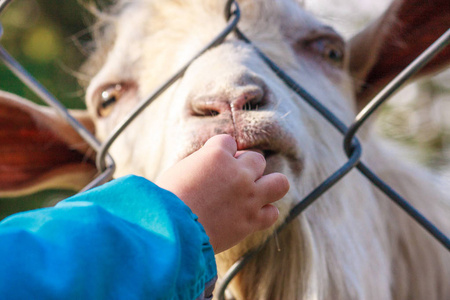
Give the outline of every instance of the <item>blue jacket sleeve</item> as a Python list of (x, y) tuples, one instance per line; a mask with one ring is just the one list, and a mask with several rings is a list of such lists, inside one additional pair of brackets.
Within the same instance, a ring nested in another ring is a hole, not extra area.
[(144, 178), (128, 176), (111, 182), (100, 187), (65, 200), (53, 207), (13, 215), (0, 223), (0, 299), (194, 299), (201, 298), (208, 283), (213, 282), (216, 276), (216, 267), (212, 248), (202, 226), (187, 206), (173, 194), (158, 187)]

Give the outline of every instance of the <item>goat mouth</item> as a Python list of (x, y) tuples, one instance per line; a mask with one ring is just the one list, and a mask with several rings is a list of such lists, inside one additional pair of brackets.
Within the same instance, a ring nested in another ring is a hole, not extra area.
[(277, 153), (271, 150), (264, 150), (263, 153), (264, 157), (268, 158), (269, 157), (276, 154)]
[(260, 122), (251, 126), (238, 126), (239, 131), (224, 127), (222, 123), (217, 126), (208, 126), (191, 133), (192, 138), (190, 142), (179, 157), (183, 158), (191, 154), (201, 148), (206, 142), (211, 137), (218, 134), (229, 134), (234, 137), (236, 142), (238, 151), (254, 151), (263, 155), (266, 160), (267, 165), (266, 169), (267, 173), (280, 171), (286, 168), (286, 161), (290, 168), (295, 168), (294, 172), (300, 172), (303, 168), (303, 157), (300, 146), (292, 133), (276, 123), (277, 122)]
[[(280, 172), (285, 173), (289, 169), (289, 173), (295, 174), (295, 176), (300, 176), (304, 168), (304, 160), (298, 148), (292, 139), (274, 140), (268, 143), (266, 139), (264, 143), (244, 144), (239, 142), (237, 138), (238, 151), (254, 151), (263, 155), (266, 161), (266, 167), (263, 174), (265, 175), (276, 172)], [(181, 159), (185, 158), (202, 147), (207, 139), (203, 141), (196, 140), (189, 149), (180, 156)]]
[(240, 149), (237, 151), (252, 151), (257, 152), (264, 156), (264, 158), (268, 159), (270, 157), (276, 154), (276, 152), (272, 150), (264, 150), (256, 148), (252, 148), (248, 149)]

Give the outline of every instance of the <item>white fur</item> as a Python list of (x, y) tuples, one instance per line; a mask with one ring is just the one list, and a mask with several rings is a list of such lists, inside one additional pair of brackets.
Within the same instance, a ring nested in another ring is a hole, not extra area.
[[(280, 153), (268, 158), (268, 171), (281, 171), (289, 177), (292, 191), (277, 204), (281, 213), (280, 222), (294, 205), (348, 160), (342, 149), (342, 137), (313, 109), (284, 85), (256, 54), (254, 49), (231, 35), (222, 45), (210, 50), (191, 65), (184, 76), (145, 110), (116, 141), (110, 151), (117, 163), (117, 176), (133, 173), (155, 179), (159, 173), (201, 146), (206, 139), (217, 133), (231, 133), (242, 147), (263, 136), (273, 148), (282, 149)], [(271, 242), (242, 272), (232, 286), (232, 294), (239, 299), (433, 299), (450, 299), (450, 255), (383, 195), (355, 169), (310, 207), (279, 236), (281, 252), (277, 251), (275, 242)], [(99, 66), (88, 90), (87, 105), (96, 120), (97, 135), (103, 139), (137, 102), (155, 89), (219, 32), (225, 25), (223, 14), (224, 0), (138, 0), (123, 4), (120, 12), (105, 20), (111, 40), (100, 47), (88, 64)], [(308, 15), (295, 0), (261, 1), (239, 0), (243, 14), (240, 28), (265, 53), (348, 125), (355, 116), (353, 84), (346, 68), (340, 69), (310, 49), (293, 47), (299, 41), (310, 39), (324, 29), (321, 23)], [(370, 167), (449, 234), (448, 209), (441, 204), (446, 200), (423, 171), (403, 164), (390, 153), (383, 150), (382, 144), (369, 129), (361, 133), (365, 161)], [(191, 108), (205, 99), (227, 102), (238, 97), (241, 90), (255, 84), (251, 80), (265, 83), (267, 93), (266, 105), (254, 110), (225, 112), (213, 118), (189, 114)], [(116, 82), (135, 82), (128, 95), (119, 101), (110, 117), (98, 119), (95, 114), (95, 100), (101, 87)], [(252, 235), (237, 246), (216, 257), (221, 275), (244, 253), (267, 238), (269, 231)]]

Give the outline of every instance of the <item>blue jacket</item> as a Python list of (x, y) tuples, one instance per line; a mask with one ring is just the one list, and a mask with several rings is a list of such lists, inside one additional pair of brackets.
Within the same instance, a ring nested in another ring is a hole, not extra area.
[(144, 178), (133, 176), (128, 176), (113, 181), (100, 187), (67, 199), (52, 207), (16, 214), (0, 222), (0, 299), (197, 299), (208, 298), (212, 292), (216, 276), (216, 268), (213, 250), (201, 224), (197, 222), (197, 218), (185, 204), (173, 194), (158, 187)]

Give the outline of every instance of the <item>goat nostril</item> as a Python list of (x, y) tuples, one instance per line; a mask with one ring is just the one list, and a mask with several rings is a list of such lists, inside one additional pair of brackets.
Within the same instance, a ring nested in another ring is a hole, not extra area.
[(199, 117), (213, 117), (218, 115), (222, 112), (220, 112), (219, 108), (215, 108), (213, 104), (204, 102), (202, 103), (196, 103), (196, 105), (192, 105), (191, 110), (191, 115)]
[(206, 115), (207, 116), (215, 116), (219, 115), (219, 112), (214, 110), (209, 110)]
[(265, 99), (266, 95), (264, 90), (262, 88), (258, 87), (259, 88), (249, 90), (244, 92), (231, 103), (232, 105), (235, 109), (240, 109), (245, 111), (249, 111), (258, 110), (260, 107), (265, 105)]
[(264, 105), (263, 100), (263, 98), (259, 98), (255, 99), (250, 100), (252, 101), (247, 101), (242, 108), (242, 110), (246, 111), (250, 111), (257, 110), (260, 109), (258, 108)]
[(267, 96), (264, 88), (257, 86), (245, 86), (247, 87), (236, 88), (233, 92), (229, 93), (198, 96), (192, 97), (189, 102), (190, 110), (190, 115), (198, 117), (213, 117), (224, 113), (231, 112), (231, 113), (241, 111), (255, 111), (267, 104)]

